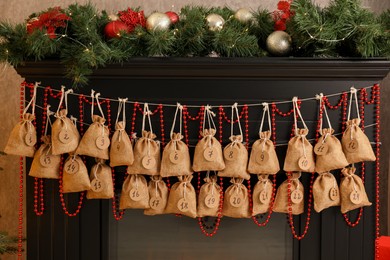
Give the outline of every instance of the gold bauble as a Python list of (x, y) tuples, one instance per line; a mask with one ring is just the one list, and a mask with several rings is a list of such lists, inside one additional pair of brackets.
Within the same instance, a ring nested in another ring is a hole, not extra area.
[(168, 15), (164, 13), (155, 12), (148, 17), (146, 21), (146, 27), (148, 31), (161, 30), (168, 30), (171, 24), (171, 21)]
[(209, 30), (214, 31), (218, 31), (222, 29), (224, 25), (225, 21), (222, 16), (221, 16), (217, 14), (209, 14), (206, 18), (207, 23)]
[(239, 11), (238, 9), (234, 15), (235, 18), (242, 23), (246, 23), (250, 22), (253, 18), (253, 15), (248, 9), (244, 8), (240, 8)]
[(266, 43), (267, 49), (272, 55), (277, 56), (287, 56), (290, 52), (291, 50), (292, 40), (291, 36), (287, 33), (283, 31), (273, 31), (267, 38)]

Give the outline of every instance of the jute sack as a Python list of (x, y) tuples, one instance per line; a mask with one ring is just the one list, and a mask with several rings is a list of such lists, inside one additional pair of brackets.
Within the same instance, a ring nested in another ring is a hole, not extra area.
[[(293, 172), (290, 178), (291, 188), (291, 194), (290, 194), (292, 214), (297, 215), (304, 213), (304, 188), (302, 184), (299, 180), (301, 173), (299, 172)], [(280, 185), (277, 191), (273, 211), (275, 212), (284, 213), (288, 213), (289, 206), (288, 197), (288, 178)]]
[(188, 147), (181, 139), (184, 137), (179, 133), (172, 133), (171, 139), (165, 147), (162, 156), (161, 169), (160, 173), (162, 177), (176, 176), (185, 175), (189, 175), (193, 173), (191, 166), (190, 156)]
[(270, 139), (271, 135), (271, 131), (260, 132), (260, 139), (256, 141), (252, 146), (248, 167), (248, 172), (254, 174), (275, 174), (279, 172), (280, 168), (279, 161), (275, 149), (273, 142)]
[(368, 199), (362, 179), (359, 176), (355, 175), (356, 168), (352, 167), (342, 169), (343, 177), (340, 184), (341, 204), (341, 213), (346, 213), (355, 209), (365, 206), (371, 206), (372, 204)]
[(123, 184), (120, 199), (120, 209), (125, 209), (129, 208), (134, 209), (145, 209), (149, 208), (149, 195), (147, 182), (144, 176), (140, 175), (128, 175), (126, 179)]
[(365, 133), (363, 132), (359, 126), (360, 122), (360, 118), (355, 118), (347, 121), (346, 125), (347, 125), (345, 132), (344, 132), (341, 140), (344, 153), (348, 162), (351, 164), (366, 161), (375, 161), (376, 158), (369, 140)]
[(268, 175), (264, 174), (259, 174), (258, 177), (258, 181), (255, 186), (253, 190), (253, 194), (252, 199), (253, 203), (252, 216), (256, 216), (256, 215), (265, 213), (269, 211), (271, 203), (273, 190), (272, 182), (269, 180)]
[(336, 180), (333, 174), (329, 172), (322, 172), (324, 173), (319, 173), (319, 175), (314, 182), (313, 187), (314, 210), (318, 213), (327, 208), (340, 205), (340, 193), (338, 185)]
[(144, 210), (144, 214), (147, 215), (156, 215), (163, 214), (165, 213), (165, 209), (168, 201), (168, 188), (161, 176), (151, 176), (151, 180), (150, 180), (148, 185), (149, 201), (149, 206), (150, 208)]
[(160, 171), (161, 158), (160, 157), (160, 144), (154, 140), (156, 136), (153, 132), (142, 130), (142, 137), (137, 140), (134, 147), (134, 161), (132, 165), (128, 166), (127, 170), (128, 174), (138, 174), (155, 175), (159, 175)]
[(194, 187), (191, 183), (192, 175), (185, 175), (183, 176), (178, 176), (179, 182), (176, 182), (171, 188), (168, 199), (168, 203), (166, 209), (166, 213), (170, 213), (181, 214), (192, 218), (196, 218), (196, 195)]
[(132, 165), (134, 161), (134, 157), (132, 144), (130, 139), (128, 135), (125, 130), (125, 121), (121, 121), (116, 123), (115, 130), (111, 140), (110, 153), (110, 167), (121, 166), (127, 166)]
[(50, 136), (45, 135), (41, 139), (43, 143), (34, 155), (34, 158), (29, 172), (29, 176), (40, 178), (59, 179), (59, 172), (60, 168), (61, 156), (52, 154), (52, 148)]
[(88, 171), (83, 161), (78, 155), (74, 154), (70, 154), (64, 163), (62, 180), (63, 184), (63, 193), (79, 192), (91, 189), (91, 185), (90, 180), (88, 175)]
[(220, 206), (220, 191), (221, 193), (220, 187), (217, 183), (217, 176), (209, 176), (204, 179), (205, 183), (201, 186), (200, 191), (198, 197), (197, 216), (202, 217), (209, 216), (216, 217), (222, 212), (219, 212)]
[(222, 149), (221, 145), (218, 140), (214, 137), (216, 130), (212, 128), (208, 129), (204, 129), (201, 133), (202, 139), (197, 142), (195, 149), (192, 169), (197, 172), (202, 171), (220, 171), (224, 169), (225, 165), (222, 154)]
[(32, 122), (35, 118), (34, 114), (25, 113), (21, 122), (17, 123), (11, 132), (10, 136), (9, 136), (7, 144), (4, 150), (6, 154), (22, 156), (33, 157), (35, 152), (35, 145), (37, 142), (37, 135), (35, 127)]
[(242, 178), (248, 180), (250, 179), (250, 175), (247, 171), (248, 159), (248, 152), (246, 148), (242, 143), (242, 135), (232, 135), (229, 139), (232, 141), (225, 147), (223, 151), (225, 164), (225, 168), (218, 172), (218, 176), (223, 177), (230, 177)]
[(87, 193), (87, 199), (108, 199), (113, 198), (114, 194), (112, 176), (111, 168), (105, 164), (104, 160), (100, 159), (97, 159), (97, 163), (93, 166), (90, 173), (91, 189)]
[(244, 179), (240, 178), (231, 178), (231, 184), (226, 190), (224, 196), (222, 215), (225, 216), (235, 218), (248, 218), (251, 216), (249, 206), (248, 190), (243, 183)]

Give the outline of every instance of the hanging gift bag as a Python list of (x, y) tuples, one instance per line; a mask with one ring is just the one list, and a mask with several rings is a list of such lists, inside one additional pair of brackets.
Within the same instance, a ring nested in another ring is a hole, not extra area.
[[(279, 161), (275, 149), (273, 142), (271, 140), (272, 132), (271, 121), (268, 103), (263, 103), (263, 114), (260, 126), (259, 135), (260, 139), (254, 142), (250, 155), (248, 166), (248, 172), (254, 174), (275, 174), (279, 172), (280, 168)], [(266, 112), (268, 117), (269, 131), (262, 131)]]
[[(152, 111), (150, 111), (147, 103), (145, 103), (143, 111), (142, 132), (142, 137), (137, 140), (134, 147), (134, 161), (132, 165), (128, 166), (127, 170), (128, 174), (138, 174), (155, 175), (159, 175), (160, 171), (161, 160), (160, 149), (160, 143), (154, 140), (157, 136), (153, 133), (150, 115)], [(145, 131), (145, 122), (147, 116), (148, 120), (150, 131)]]
[[(348, 115), (346, 125), (346, 129), (343, 134), (341, 142), (342, 142), (342, 147), (348, 162), (351, 164), (366, 161), (375, 161), (376, 158), (369, 140), (368, 138), (359, 126), (361, 121), (359, 111), (357, 97), (357, 90), (352, 87), (350, 93), (350, 100), (349, 104)], [(355, 98), (355, 102), (357, 115), (357, 118), (351, 119), (351, 109), (353, 101), (353, 97)]]
[(149, 208), (149, 195), (147, 182), (145, 177), (141, 175), (128, 175), (126, 179), (123, 184), (120, 199), (120, 209), (145, 209)]
[(89, 190), (91, 189), (91, 185), (90, 180), (88, 175), (88, 171), (83, 161), (78, 155), (74, 154), (69, 154), (69, 156), (66, 160), (64, 164), (62, 181), (63, 185), (62, 190), (63, 188), (63, 193), (79, 192)]
[[(67, 103), (68, 94), (73, 92), (72, 89), (65, 91), (65, 87), (62, 85), (61, 92), (61, 97), (55, 117), (57, 118), (52, 127), (52, 136), (51, 134), (52, 142), (52, 150), (54, 155), (69, 153), (73, 153), (77, 148), (79, 144), (80, 140), (80, 135), (75, 125), (73, 124), (71, 119), (67, 117), (68, 109), (68, 101)], [(65, 100), (65, 109), (61, 109), (61, 105)]]
[(92, 167), (90, 174), (90, 179), (91, 189), (87, 193), (87, 199), (108, 199), (113, 198), (114, 194), (112, 176), (111, 168), (107, 165), (106, 165), (104, 160), (100, 159), (96, 159), (97, 163)]
[[(110, 166), (112, 167), (119, 166), (132, 165), (134, 161), (134, 157), (132, 144), (130, 139), (128, 135), (125, 130), (126, 125), (126, 121), (125, 106), (127, 99), (123, 99), (119, 98), (118, 100), (119, 102), (117, 115), (115, 125), (115, 131), (113, 135), (111, 140), (110, 153)], [(122, 113), (122, 121), (118, 121), (121, 111)]]
[(235, 218), (248, 218), (251, 216), (249, 206), (249, 201), (248, 192), (247, 188), (243, 184), (244, 179), (240, 178), (231, 178), (232, 185), (227, 188), (225, 192), (224, 197), (222, 215), (225, 216)]
[(314, 182), (313, 187), (314, 210), (318, 213), (327, 208), (334, 206), (340, 206), (340, 192), (335, 177), (329, 172), (322, 172), (324, 173), (319, 173), (319, 175)]
[[(301, 172), (293, 172), (289, 178), (291, 186), (290, 191), (292, 192), (288, 192), (288, 187), (289, 179), (285, 180), (278, 188), (273, 209), (274, 212), (285, 213), (289, 213), (289, 207), (291, 207), (293, 215), (298, 215), (304, 213), (304, 188), (302, 184), (299, 180), (300, 176), (301, 176)], [(290, 193), (290, 203), (289, 200), (289, 194)], [(291, 203), (291, 205), (288, 204)]]
[[(183, 139), (182, 132), (182, 113), (183, 107), (178, 103), (177, 106), (171, 130), (170, 135), (171, 139), (165, 147), (162, 156), (161, 169), (160, 173), (162, 177), (176, 176), (185, 175), (189, 175), (193, 173), (191, 166), (190, 156), (188, 146), (181, 140)], [(174, 129), (178, 112), (180, 111), (179, 115), (180, 129), (179, 133), (174, 133)]]
[(345, 167), (349, 164), (344, 154), (340, 141), (333, 135), (334, 131), (331, 124), (327, 111), (326, 106), (323, 102), (323, 95), (322, 93), (316, 97), (319, 99), (319, 105), (320, 109), (322, 108), (328, 124), (330, 128), (323, 128), (323, 120), (321, 117), (319, 132), (321, 136), (314, 147), (314, 152), (316, 155), (316, 172), (320, 173), (330, 171), (330, 170), (341, 169)]
[(168, 199), (168, 203), (166, 209), (166, 213), (170, 213), (181, 214), (192, 218), (196, 218), (197, 214), (196, 209), (196, 195), (194, 187), (191, 183), (192, 175), (185, 175), (183, 176), (178, 176), (179, 182), (176, 182), (171, 188)]
[(346, 213), (355, 209), (365, 206), (371, 206), (372, 204), (368, 199), (362, 179), (359, 176), (355, 175), (356, 168), (354, 166), (342, 169), (343, 178), (340, 183), (341, 205), (341, 213)]
[[(287, 152), (284, 164), (284, 171), (288, 172), (292, 171), (313, 172), (315, 171), (315, 163), (314, 158), (313, 147), (307, 139), (307, 135), (309, 130), (305, 123), (303, 119), (297, 103), (297, 97), (294, 97), (292, 101), (293, 103), (294, 118), (295, 136), (291, 138), (288, 144)], [(297, 114), (302, 122), (305, 129), (299, 129), (297, 122)]]
[[(6, 154), (30, 157), (33, 157), (35, 152), (35, 145), (37, 142), (37, 136), (36, 129), (32, 122), (35, 118), (35, 112), (36, 94), (37, 88), (40, 83), (36, 82), (34, 86), (33, 96), (28, 104), (25, 108), (23, 112), (22, 119), (12, 130), (5, 148), (4, 151)], [(31, 114), (27, 112), (31, 105), (32, 110)]]
[(272, 183), (269, 179), (267, 174), (259, 174), (258, 177), (258, 181), (255, 186), (253, 190), (252, 200), (253, 202), (252, 216), (256, 216), (256, 215), (265, 213), (269, 211), (272, 197), (272, 193), (273, 189)]
[[(193, 165), (192, 169), (197, 172), (202, 171), (219, 171), (224, 169), (225, 165), (222, 154), (222, 149), (221, 145), (218, 140), (214, 137), (216, 130), (215, 124), (212, 118), (215, 114), (211, 110), (211, 108), (208, 104), (205, 108), (205, 114), (203, 122), (203, 129), (201, 133), (202, 139), (198, 141), (197, 145), (196, 145), (194, 154)], [(206, 117), (210, 128), (205, 130), (206, 125)]]
[[(98, 97), (100, 96), (100, 92), (95, 95), (95, 93), (92, 89), (91, 98), (92, 96), (91, 116), (93, 123), (89, 127), (82, 138), (78, 147), (75, 153), (81, 155), (86, 155), (92, 157), (108, 160), (109, 158), (109, 151), (108, 149), (110, 144), (109, 135), (109, 131), (107, 126), (105, 126), (105, 119), (104, 114), (101, 108)], [(101, 116), (94, 115), (94, 97), (96, 100)]]
[(217, 176), (209, 176), (209, 171), (206, 178), (204, 179), (205, 183), (201, 186), (200, 191), (198, 196), (197, 215), (199, 217), (203, 217), (207, 216), (218, 217), (220, 209), (220, 195), (221, 189), (217, 182)]
[[(250, 179), (250, 175), (247, 171), (248, 161), (248, 152), (246, 148), (242, 143), (243, 139), (243, 135), (241, 125), (239, 119), (239, 114), (237, 106), (237, 102), (232, 106), (231, 121), (231, 135), (229, 139), (231, 142), (224, 148), (223, 153), (225, 164), (225, 168), (218, 172), (218, 176), (223, 177), (230, 177), (242, 178), (248, 180)], [(234, 135), (234, 114), (236, 114), (237, 119), (240, 132), (240, 135)]]
[(168, 188), (166, 184), (163, 180), (161, 176), (151, 176), (151, 180), (150, 180), (148, 185), (149, 201), (149, 209), (145, 209), (144, 212), (145, 215), (156, 215), (163, 214), (165, 213), (165, 209), (168, 201)]

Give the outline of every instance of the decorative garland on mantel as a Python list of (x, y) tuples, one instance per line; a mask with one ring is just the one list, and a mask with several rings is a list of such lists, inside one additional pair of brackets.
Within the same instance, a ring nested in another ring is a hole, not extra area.
[(240, 9), (235, 11), (227, 7), (184, 6), (178, 13), (167, 10), (153, 13), (146, 17), (140, 8), (130, 8), (111, 14), (98, 10), (91, 4), (82, 5), (74, 4), (64, 9), (56, 7), (30, 15), (24, 23), (13, 25), (6, 22), (0, 22), (0, 60), (16, 66), (26, 61), (52, 59), (59, 59), (66, 66), (66, 76), (72, 79), (75, 87), (85, 85), (93, 70), (111, 63), (123, 62), (133, 57), (168, 57), (200, 57), (204, 56), (219, 57), (252, 57), (275, 56), (312, 57), (390, 57), (390, 10), (377, 15), (362, 7), (358, 0), (332, 0), (327, 8), (320, 8), (309, 0), (283, 0), (278, 2), (276, 11)]

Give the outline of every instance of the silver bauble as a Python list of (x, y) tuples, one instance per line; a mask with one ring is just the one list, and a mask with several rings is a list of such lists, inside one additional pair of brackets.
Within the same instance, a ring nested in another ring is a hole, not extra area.
[(237, 10), (235, 14), (234, 15), (235, 18), (242, 23), (246, 23), (250, 22), (253, 18), (253, 14), (247, 9), (246, 8), (242, 8), (238, 10)]
[(222, 16), (221, 16), (217, 14), (209, 14), (206, 18), (207, 23), (209, 30), (214, 31), (218, 31), (222, 29), (224, 25), (225, 21)]
[(146, 27), (148, 31), (161, 30), (168, 30), (171, 24), (171, 21), (168, 15), (164, 13), (155, 12), (148, 17), (146, 21)]
[(272, 55), (277, 56), (285, 56), (289, 54), (291, 50), (292, 41), (291, 36), (287, 33), (283, 31), (273, 31), (267, 38), (266, 43), (267, 49)]

